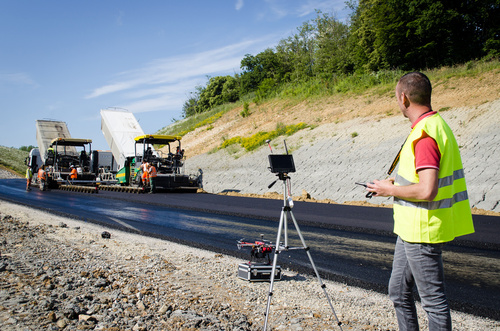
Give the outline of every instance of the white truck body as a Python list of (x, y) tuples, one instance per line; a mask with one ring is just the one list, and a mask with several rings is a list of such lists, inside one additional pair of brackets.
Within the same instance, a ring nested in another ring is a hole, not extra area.
[(39, 148), (34, 148), (29, 152), (29, 156), (27, 160), (27, 165), (34, 171), (36, 171), (44, 164), (41, 158)]
[[(44, 164), (46, 160), (46, 154), (47, 150), (51, 143), (53, 139), (58, 138), (71, 138), (69, 131), (65, 122), (60, 121), (42, 120), (36, 120), (36, 138), (42, 163)], [(69, 146), (65, 148), (67, 153), (77, 155), (76, 147)]]
[[(113, 110), (103, 109), (101, 112), (101, 129), (120, 170), (123, 166), (127, 157), (135, 156), (135, 138), (139, 136), (144, 135), (143, 131), (135, 117), (131, 112), (120, 110)], [(142, 144), (137, 146), (137, 153), (142, 155)]]

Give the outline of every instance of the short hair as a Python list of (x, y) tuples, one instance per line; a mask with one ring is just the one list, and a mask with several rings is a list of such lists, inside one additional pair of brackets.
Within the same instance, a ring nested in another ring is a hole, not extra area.
[(404, 92), (412, 103), (423, 105), (431, 105), (431, 98), (432, 88), (431, 83), (428, 77), (424, 74), (420, 72), (411, 72), (406, 74), (401, 77), (398, 83), (398, 89), (399, 93)]

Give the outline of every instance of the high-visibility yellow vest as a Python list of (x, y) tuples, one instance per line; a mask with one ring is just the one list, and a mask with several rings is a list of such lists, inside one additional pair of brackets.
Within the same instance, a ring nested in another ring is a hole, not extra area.
[(439, 243), (452, 241), (455, 237), (473, 233), (474, 230), (462, 163), (458, 145), (450, 128), (440, 115), (436, 113), (423, 119), (416, 124), (406, 141), (402, 149), (398, 171), (394, 184), (401, 186), (414, 184), (419, 182), (419, 178), (415, 168), (415, 158), (414, 149), (415, 143), (425, 133), (436, 141), (441, 155), (438, 179), (438, 193), (433, 201), (412, 201), (395, 197), (393, 206), (394, 212), (394, 232), (405, 241), (416, 243)]

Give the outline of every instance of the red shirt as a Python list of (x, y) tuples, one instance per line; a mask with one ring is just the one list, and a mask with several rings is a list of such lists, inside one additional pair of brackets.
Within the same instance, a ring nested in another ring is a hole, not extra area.
[[(424, 133), (422, 137), (415, 142), (415, 166), (417, 171), (430, 168), (439, 170), (440, 159), (441, 155), (437, 144), (435, 140), (429, 136)], [(425, 118), (433, 115), (437, 113), (434, 111), (430, 111), (432, 112), (426, 113), (419, 118), (412, 125), (412, 129), (420, 121)]]

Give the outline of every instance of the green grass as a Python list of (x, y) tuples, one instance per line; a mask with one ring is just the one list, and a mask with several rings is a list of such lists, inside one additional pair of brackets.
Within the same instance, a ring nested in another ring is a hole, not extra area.
[(299, 131), (308, 127), (308, 125), (304, 123), (299, 123), (294, 125), (290, 125), (286, 126), (281, 123), (278, 123), (276, 129), (272, 131), (268, 132), (262, 131), (255, 134), (249, 137), (243, 137), (237, 136), (230, 139), (224, 140), (218, 149), (223, 149), (238, 143), (242, 147), (247, 151), (252, 151), (264, 145), (264, 144), (267, 139), (271, 140), (277, 137), (282, 136), (289, 136)]
[[(313, 78), (306, 81), (293, 82), (277, 87), (273, 93), (269, 93), (267, 98), (259, 98), (258, 103), (262, 104), (267, 101), (279, 101), (284, 103), (284, 108), (288, 108), (307, 100), (318, 100), (335, 95), (344, 96), (355, 96), (364, 94), (379, 96), (389, 93), (393, 93), (395, 85), (404, 72), (400, 70), (386, 70), (378, 72), (362, 74), (340, 75), (328, 81), (317, 78)], [(474, 77), (491, 71), (497, 74), (500, 73), (500, 60), (496, 58), (486, 58), (481, 60), (471, 61), (464, 64), (424, 71), (432, 81), (434, 86), (445, 83), (453, 78), (466, 77)], [(158, 134), (184, 135), (204, 125), (210, 126), (228, 111), (256, 99), (255, 93), (241, 97), (239, 102), (219, 106), (208, 112), (198, 114), (176, 122), (159, 130)], [(271, 133), (261, 132), (252, 137), (246, 138), (236, 137), (229, 142), (224, 141), (222, 145), (239, 144), (247, 149), (257, 145)], [(247, 116), (250, 112), (246, 112), (244, 107), (241, 117)], [(244, 141), (235, 141), (242, 138)]]
[(26, 151), (19, 150), (19, 149), (2, 146), (0, 146), (0, 164), (20, 174), (20, 175), (24, 175), (26, 170), (25, 159), (30, 154)]
[(180, 120), (157, 131), (156, 134), (169, 135), (178, 135), (183, 136), (192, 131), (198, 128), (206, 125), (210, 125), (214, 123), (221, 117), (226, 113), (240, 104), (238, 103), (231, 104), (227, 104), (219, 106), (215, 108), (210, 111), (194, 115), (184, 119)]

